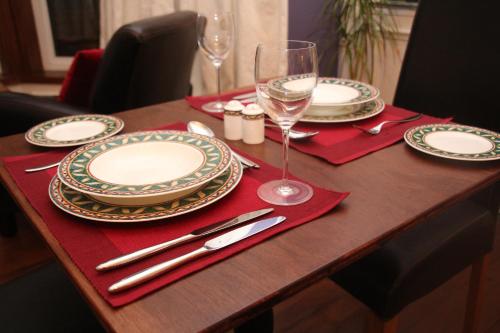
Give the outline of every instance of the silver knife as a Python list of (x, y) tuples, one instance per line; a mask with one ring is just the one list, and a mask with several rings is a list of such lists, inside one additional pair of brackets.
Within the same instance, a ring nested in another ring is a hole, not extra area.
[(260, 165), (244, 157), (232, 150), (232, 152), (233, 156), (239, 160), (242, 164), (244, 166), (251, 168), (259, 169), (260, 167)]
[(114, 293), (122, 291), (145, 282), (195, 258), (199, 257), (218, 250), (233, 244), (274, 226), (282, 222), (286, 219), (284, 216), (277, 216), (252, 223), (239, 228), (207, 241), (204, 246), (196, 250), (181, 256), (151, 267), (129, 276), (119, 281), (108, 288), (109, 292)]
[(238, 100), (242, 100), (254, 97), (256, 96), (256, 91), (251, 91), (253, 92), (246, 93), (239, 95), (233, 97), (232, 99)]
[(274, 211), (273, 207), (242, 214), (229, 220), (212, 224), (211, 225), (194, 230), (191, 233), (172, 240), (155, 245), (127, 254), (111, 259), (97, 266), (95, 270), (102, 271), (109, 270), (120, 267), (146, 257), (157, 253), (167, 249), (198, 238), (232, 227)]

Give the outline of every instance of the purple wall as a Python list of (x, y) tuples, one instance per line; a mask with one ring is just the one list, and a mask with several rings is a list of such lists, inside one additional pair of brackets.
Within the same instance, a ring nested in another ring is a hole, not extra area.
[(330, 35), (334, 28), (331, 24), (327, 24), (323, 22), (321, 14), (324, 0), (289, 0), (289, 23), (288, 25), (289, 39), (294, 40), (305, 40), (317, 43), (318, 49), (318, 54), (320, 57), (320, 65), (319, 67), (321, 76), (336, 76), (337, 72), (337, 45), (327, 48), (326, 38), (333, 38), (326, 36)]

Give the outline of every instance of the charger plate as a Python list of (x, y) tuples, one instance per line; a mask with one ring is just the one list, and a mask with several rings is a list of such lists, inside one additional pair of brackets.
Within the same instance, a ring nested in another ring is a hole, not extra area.
[(227, 145), (218, 139), (192, 133), (180, 131), (148, 131), (125, 134), (83, 146), (73, 151), (64, 158), (59, 166), (57, 174), (60, 180), (67, 186), (78, 191), (92, 195), (97, 199), (143, 199), (153, 197), (159, 197), (169, 194), (186, 194), (187, 190), (197, 188), (222, 174), (229, 166), (231, 162), (231, 152)]
[(88, 143), (97, 141), (114, 135), (118, 133), (123, 129), (124, 123), (122, 120), (113, 116), (94, 114), (87, 114), (83, 115), (77, 115), (58, 118), (47, 121), (37, 125), (28, 130), (25, 135), (25, 139), (30, 143), (34, 145), (48, 147), (66, 147), (82, 145)]
[(356, 121), (369, 118), (377, 115), (383, 111), (385, 107), (385, 102), (380, 98), (361, 105), (359, 109), (352, 111), (344, 112), (336, 110), (330, 110), (328, 106), (325, 112), (320, 112), (312, 106), (310, 107), (312, 111), (306, 111), (303, 117), (298, 120), (302, 122), (321, 123), (339, 123)]
[(488, 161), (500, 159), (500, 134), (489, 130), (464, 125), (452, 124), (429, 124), (411, 128), (405, 132), (404, 139), (411, 147), (428, 154), (449, 159), (468, 161)]
[(185, 196), (169, 201), (157, 204), (149, 205), (114, 205), (102, 202), (90, 196), (77, 191), (67, 186), (61, 182), (57, 176), (54, 176), (49, 187), (49, 194), (50, 198), (55, 205), (62, 210), (75, 216), (95, 221), (123, 223), (143, 222), (167, 218), (192, 212), (215, 202), (221, 199), (235, 189), (242, 177), (243, 169), (240, 163), (235, 158), (230, 162), (230, 167), (219, 176), (211, 180), (203, 187)]

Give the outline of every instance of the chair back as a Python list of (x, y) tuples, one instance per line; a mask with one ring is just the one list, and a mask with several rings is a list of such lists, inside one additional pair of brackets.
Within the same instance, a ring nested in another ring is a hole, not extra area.
[(500, 50), (498, 43), (500, 32), (500, 22), (498, 18), (500, 3), (494, 0), (472, 2), (468, 0), (420, 0), (403, 63), (393, 105), (441, 117), (453, 116), (455, 122), (482, 127), (498, 131), (500, 127), (500, 107), (496, 99), (500, 94)]
[(190, 79), (192, 66), (197, 46), (196, 35), (196, 13), (188, 11), (181, 11), (172, 14), (150, 18), (134, 22), (123, 26), (114, 33), (105, 50), (95, 82), (90, 102), (91, 111), (97, 113), (110, 113), (183, 98), (190, 93)]

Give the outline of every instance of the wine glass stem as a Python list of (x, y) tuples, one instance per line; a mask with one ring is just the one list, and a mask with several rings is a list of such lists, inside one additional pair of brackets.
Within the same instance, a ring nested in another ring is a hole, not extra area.
[(282, 183), (282, 187), (284, 188), (288, 187), (288, 161), (289, 139), (289, 129), (282, 128), (282, 135), (283, 147), (282, 145), (283, 152), (282, 150), (283, 158)]
[(217, 85), (217, 100), (220, 101), (221, 99), (221, 63), (215, 63), (214, 65), (216, 69)]

